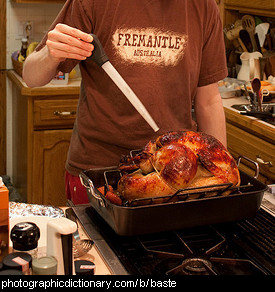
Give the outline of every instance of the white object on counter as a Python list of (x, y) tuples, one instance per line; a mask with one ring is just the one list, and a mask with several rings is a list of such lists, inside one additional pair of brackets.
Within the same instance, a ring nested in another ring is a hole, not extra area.
[[(47, 226), (47, 256), (51, 256), (55, 257), (58, 263), (57, 270), (57, 275), (61, 275), (68, 274), (64, 271), (71, 265), (72, 269), (71, 274), (75, 273), (74, 272), (73, 257), (73, 252), (72, 248), (64, 246), (64, 242), (62, 242), (62, 236), (70, 235), (77, 230), (77, 224), (74, 222), (66, 218), (56, 218), (48, 221)], [(71, 262), (64, 265), (64, 261), (68, 261), (67, 260)], [(67, 254), (63, 255), (64, 251), (65, 253), (67, 248)], [(70, 236), (71, 241), (73, 236)]]
[(261, 58), (264, 56), (259, 52), (255, 52), (251, 53), (247, 52), (245, 52), (241, 54), (240, 59), (242, 63), (240, 70), (238, 74), (237, 79), (241, 80), (250, 81), (255, 78), (260, 78), (260, 67), (259, 58)]
[(270, 184), (272, 185), (268, 185), (268, 189), (270, 193), (274, 195), (275, 193), (275, 184)]

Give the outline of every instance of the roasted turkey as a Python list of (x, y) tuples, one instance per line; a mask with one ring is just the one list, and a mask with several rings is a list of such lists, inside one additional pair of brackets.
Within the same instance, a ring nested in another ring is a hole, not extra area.
[(143, 149), (140, 153), (132, 156), (127, 156), (123, 158), (120, 164), (120, 169), (123, 175), (119, 181), (117, 191), (124, 198), (129, 201), (141, 198), (156, 197), (171, 195), (181, 189), (206, 186), (211, 186), (219, 184), (230, 183), (234, 186), (240, 185), (240, 177), (238, 169), (234, 159), (223, 145), (222, 143), (212, 136), (201, 132), (187, 131), (179, 131), (177, 132), (169, 132), (160, 136), (154, 141), (150, 141)]

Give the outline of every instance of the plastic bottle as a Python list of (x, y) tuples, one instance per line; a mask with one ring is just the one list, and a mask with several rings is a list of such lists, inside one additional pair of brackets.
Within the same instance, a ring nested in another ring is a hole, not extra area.
[(22, 56), (22, 57), (26, 58), (28, 45), (28, 41), (27, 38), (22, 38), (21, 42), (22, 42), (20, 53)]

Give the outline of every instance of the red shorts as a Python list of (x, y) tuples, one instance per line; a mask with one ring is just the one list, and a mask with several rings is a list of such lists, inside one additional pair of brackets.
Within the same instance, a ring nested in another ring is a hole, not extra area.
[(81, 183), (80, 178), (77, 176), (72, 175), (66, 171), (65, 176), (65, 187), (66, 195), (67, 199), (72, 201), (74, 205), (82, 204), (86, 204), (89, 203), (89, 202), (86, 189)]

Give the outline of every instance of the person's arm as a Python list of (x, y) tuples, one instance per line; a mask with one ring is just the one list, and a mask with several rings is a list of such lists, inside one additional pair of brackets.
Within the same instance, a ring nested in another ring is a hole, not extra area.
[(27, 85), (30, 87), (42, 86), (50, 82), (57, 72), (58, 65), (67, 58), (79, 60), (84, 60), (91, 55), (94, 48), (91, 43), (93, 39), (92, 36), (77, 29), (64, 24), (57, 24), (54, 29), (49, 32), (46, 44), (41, 50), (35, 51), (26, 58), (23, 68), (23, 78)]
[(198, 87), (196, 96), (195, 101), (195, 110), (198, 127), (198, 130), (204, 132), (213, 136), (219, 140), (226, 148), (227, 146), (226, 131), (226, 127), (225, 116), (221, 97), (218, 89), (218, 85), (216, 83), (201, 87)]

